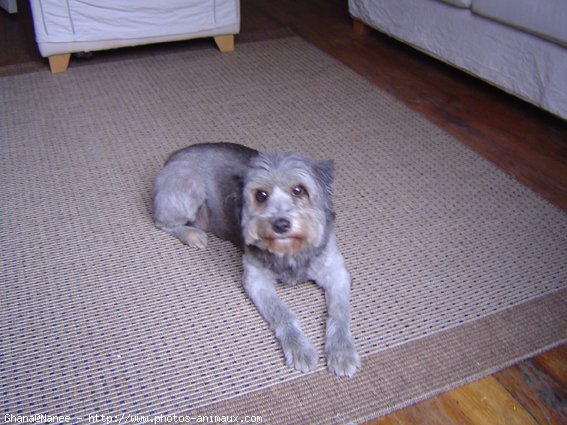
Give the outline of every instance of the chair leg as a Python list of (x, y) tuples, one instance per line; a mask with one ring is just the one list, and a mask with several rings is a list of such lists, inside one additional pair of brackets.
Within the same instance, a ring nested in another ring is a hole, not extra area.
[(69, 53), (67, 54), (54, 55), (48, 57), (51, 71), (52, 74), (64, 72), (67, 70), (69, 63), (71, 54)]
[(353, 31), (355, 35), (360, 36), (365, 36), (369, 34), (370, 30), (370, 28), (363, 22), (355, 18), (353, 18)]
[(221, 52), (230, 52), (234, 51), (234, 35), (223, 35), (221, 36), (216, 36), (215, 35), (214, 40), (218, 48)]

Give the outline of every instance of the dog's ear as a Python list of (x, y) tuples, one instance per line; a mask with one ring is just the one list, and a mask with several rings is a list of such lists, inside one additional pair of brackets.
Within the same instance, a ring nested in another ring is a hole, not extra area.
[(315, 162), (313, 169), (318, 182), (325, 190), (328, 195), (332, 197), (333, 191), (334, 165), (334, 162), (331, 160), (323, 160)]

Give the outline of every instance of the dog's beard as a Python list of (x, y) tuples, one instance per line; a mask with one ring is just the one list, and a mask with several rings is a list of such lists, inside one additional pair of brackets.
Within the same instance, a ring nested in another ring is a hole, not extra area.
[(316, 247), (322, 244), (324, 238), (325, 220), (324, 214), (320, 210), (308, 209), (296, 214), (290, 218), (291, 226), (289, 231), (282, 234), (274, 231), (273, 226), (273, 220), (269, 218), (261, 216), (252, 217), (248, 223), (244, 230), (244, 237), (246, 245), (252, 245), (269, 252), (278, 256), (283, 256), (287, 254), (296, 255), (302, 251), (310, 247)]
[(265, 245), (265, 249), (274, 254), (281, 256), (288, 254), (295, 255), (302, 250), (305, 244), (305, 239), (297, 236), (291, 237), (267, 237), (262, 239), (263, 245)]

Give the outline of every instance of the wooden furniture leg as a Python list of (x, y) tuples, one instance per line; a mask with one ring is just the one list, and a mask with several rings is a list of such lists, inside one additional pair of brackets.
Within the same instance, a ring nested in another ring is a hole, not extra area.
[(353, 32), (358, 36), (364, 36), (368, 34), (370, 30), (368, 26), (363, 22), (355, 18), (353, 18)]
[(230, 52), (234, 51), (234, 35), (223, 35), (221, 36), (216, 36), (215, 35), (214, 40), (218, 48), (221, 52)]
[(55, 55), (48, 57), (51, 71), (52, 74), (64, 72), (67, 70), (69, 64), (71, 53)]

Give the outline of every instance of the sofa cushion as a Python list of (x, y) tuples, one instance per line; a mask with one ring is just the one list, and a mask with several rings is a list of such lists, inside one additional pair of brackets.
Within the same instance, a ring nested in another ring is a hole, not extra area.
[(464, 8), (468, 8), (471, 6), (472, 0), (440, 0), (442, 1), (449, 4), (459, 7)]
[(563, 0), (473, 0), (472, 5), (472, 9), (475, 13), (526, 31), (562, 44), (567, 46), (567, 1)]

